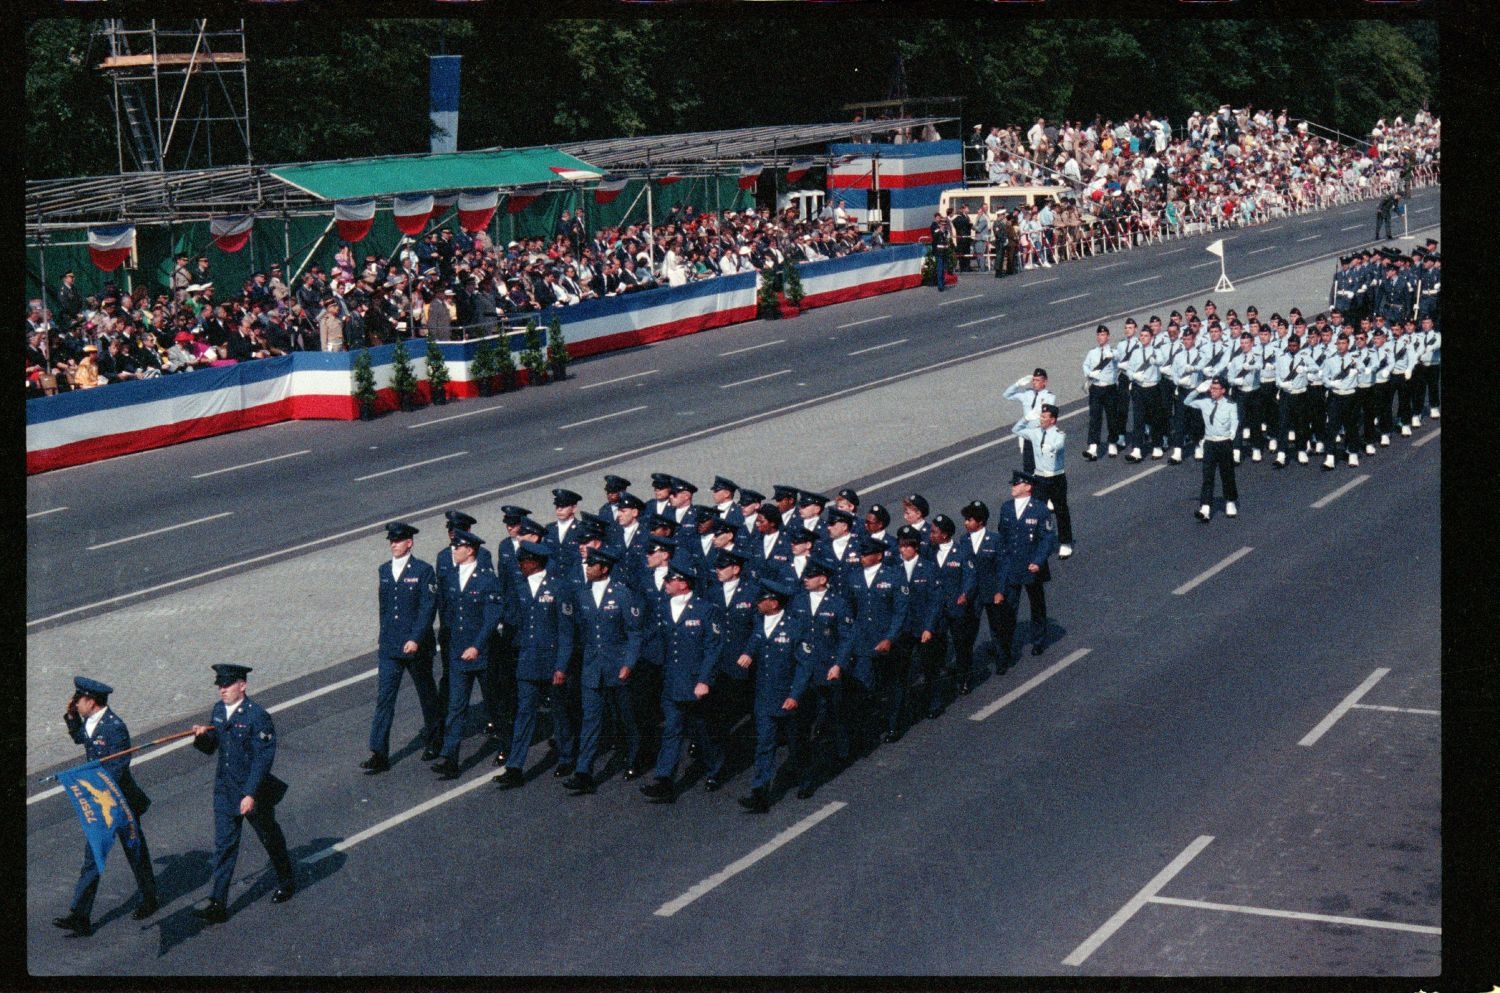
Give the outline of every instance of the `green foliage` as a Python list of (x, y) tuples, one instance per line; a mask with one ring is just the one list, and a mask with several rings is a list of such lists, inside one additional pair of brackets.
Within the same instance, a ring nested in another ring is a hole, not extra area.
[(502, 377), (502, 382), (511, 385), (517, 369), (510, 343), (510, 338), (507, 332), (502, 328), (497, 346), (494, 351), (494, 373)]
[(805, 295), (800, 275), (800, 269), (795, 259), (788, 255), (784, 264), (784, 283), (786, 300), (794, 307), (800, 307)]
[(548, 343), (548, 362), (557, 378), (563, 378), (570, 358), (568, 352), (560, 318), (554, 314), (549, 326)]
[(533, 385), (540, 383), (545, 377), (547, 366), (543, 345), (542, 335), (534, 318), (527, 318), (521, 362), (528, 373), (528, 382)]
[(429, 339), (426, 351), (426, 368), (429, 387), (433, 389), (444, 386), (450, 381), (450, 375), (447, 369), (446, 362), (436, 341)]
[(354, 398), (361, 403), (373, 403), (376, 398), (376, 386), (373, 370), (372, 361), (369, 350), (365, 348), (360, 350), (355, 357), (353, 365), (354, 391)]
[(404, 341), (397, 343), (392, 355), (392, 387), (399, 396), (409, 396), (415, 394), (417, 387), (417, 380), (411, 359)]
[(759, 317), (763, 319), (775, 319), (780, 316), (773, 274), (769, 271), (761, 271), (760, 276), (760, 281), (757, 293), (757, 308)]
[(495, 347), (487, 340), (482, 340), (476, 345), (470, 364), (470, 378), (477, 380), (488, 379), (497, 373), (497, 359)]

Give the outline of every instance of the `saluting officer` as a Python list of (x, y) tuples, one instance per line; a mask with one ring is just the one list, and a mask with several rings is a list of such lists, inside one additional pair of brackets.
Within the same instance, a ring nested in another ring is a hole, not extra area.
[(238, 855), (243, 821), (247, 819), (266, 850), (279, 884), (270, 898), (274, 904), (288, 901), (297, 890), (294, 869), (283, 832), (275, 817), (275, 806), (285, 794), (287, 785), (271, 773), (276, 751), (275, 726), (269, 714), (245, 693), (250, 666), (222, 663), (213, 665), (219, 701), (213, 708), (210, 725), (193, 725), (193, 747), (206, 754), (218, 753), (214, 793), (215, 851), (210, 900), (197, 914), (212, 924), (226, 922), (229, 889)]
[(665, 586), (668, 597), (667, 612), (661, 618), (663, 643), (661, 706), (665, 720), (652, 783), (643, 786), (641, 792), (655, 802), (672, 802), (675, 798), (674, 778), (684, 735), (693, 740), (706, 767), (705, 788), (712, 792), (721, 786), (724, 757), (714, 737), (708, 733), (706, 702), (713, 687), (723, 635), (722, 612), (710, 601), (693, 595), (697, 578), (693, 565), (680, 561), (669, 564)]
[(811, 678), (812, 650), (808, 642), (813, 619), (785, 609), (792, 596), (792, 588), (778, 579), (767, 578), (760, 581), (757, 606), (760, 616), (736, 664), (754, 674), (755, 698), (756, 746), (750, 793), (737, 799), (740, 806), (759, 814), (770, 810), (770, 789), (776, 773), (776, 748), (785, 741), (789, 748), (788, 765), (794, 768), (802, 765), (802, 747), (799, 723), (794, 714)]
[(514, 633), (509, 642), (517, 688), (517, 707), (510, 744), (505, 753), (504, 770), (492, 780), (507, 789), (523, 786), (525, 761), (535, 735), (542, 699), (550, 696), (553, 719), (553, 746), (558, 768), (573, 768), (578, 742), (577, 730), (571, 726), (564, 697), (568, 661), (572, 654), (574, 630), (570, 617), (564, 612), (570, 590), (567, 584), (549, 573), (550, 547), (537, 541), (523, 541), (515, 554), (521, 581), (510, 588), (502, 617)]
[(369, 736), (370, 757), (360, 764), (371, 776), (389, 770), (389, 736), (403, 672), (410, 673), (424, 718), (424, 761), (436, 759), (443, 730), (443, 709), (432, 674), (433, 624), (437, 608), (437, 579), (433, 568), (412, 554), (413, 540), (419, 529), (399, 520), (385, 525), (391, 557), (378, 568), (379, 622), (377, 699)]
[[(1018, 380), (1004, 391), (1003, 398), (1017, 401), (1022, 407), (1022, 420), (1032, 426), (1039, 424), (1041, 408), (1044, 404), (1056, 404), (1056, 396), (1047, 387), (1048, 377), (1045, 369), (1036, 368), (1031, 375)], [(1022, 436), (1019, 443), (1024, 465), (1029, 472), (1034, 468), (1035, 462), (1032, 444), (1029, 438)]]
[(612, 578), (619, 559), (611, 549), (589, 548), (585, 566), (587, 584), (573, 592), (571, 600), (563, 602), (563, 614), (570, 614), (582, 652), (579, 681), (582, 699), (582, 722), (575, 772), (562, 785), (576, 794), (594, 793), (595, 786), (593, 766), (605, 717), (610, 719), (617, 748), (624, 745), (627, 780), (639, 776), (641, 737), (634, 710), (629, 682), (640, 656), (643, 618), (639, 601), (624, 581)]
[[(109, 685), (79, 675), (74, 680), (75, 691), (66, 708), (64, 718), (70, 739), (84, 746), (86, 759), (92, 762), (131, 748), (130, 736), (126, 725), (108, 705), (108, 699), (113, 690)], [(149, 851), (140, 821), (151, 801), (135, 780), (130, 770), (130, 755), (106, 761), (102, 766), (118, 786), (135, 818), (138, 843), (133, 850), (121, 835), (121, 845), (137, 882), (140, 900), (131, 916), (136, 920), (144, 920), (156, 912), (158, 905), (156, 883)], [(92, 934), (91, 912), (101, 876), (91, 847), (86, 841), (84, 858), (69, 914), (53, 919), (54, 925), (82, 936)]]
[[(1239, 418), (1236, 405), (1226, 398), (1227, 382), (1221, 377), (1215, 377), (1197, 388), (1194, 396), (1186, 402), (1201, 412), (1205, 423), (1205, 452), (1199, 510), (1195, 514), (1202, 522), (1210, 520), (1215, 470), (1222, 481), (1225, 500), (1225, 516), (1237, 517), (1237, 490), (1233, 458), (1231, 454), (1239, 436)], [(1206, 392), (1208, 397), (1199, 395)]]
[(1000, 541), (1001, 580), (1003, 585), (1000, 641), (1007, 648), (1014, 640), (1019, 597), (1023, 588), (1028, 598), (1032, 628), (1032, 656), (1043, 654), (1047, 632), (1047, 615), (1044, 584), (1050, 580), (1049, 557), (1056, 550), (1057, 538), (1055, 521), (1043, 502), (1032, 498), (1036, 477), (1017, 469), (1011, 481), (1011, 498), (1001, 505), (997, 530)]
[(451, 550), (455, 571), (441, 578), (439, 589), (439, 611), (449, 638), (446, 648), (450, 682), (441, 759), (432, 769), (444, 780), (457, 778), (460, 772), (457, 759), (465, 728), (465, 718), (475, 681), (479, 682), (492, 727), (498, 724), (494, 698), (495, 690), (488, 676), (491, 642), (503, 615), (503, 595), (498, 579), (478, 566), (477, 553), (484, 543), (477, 535), (461, 530), (453, 532)]

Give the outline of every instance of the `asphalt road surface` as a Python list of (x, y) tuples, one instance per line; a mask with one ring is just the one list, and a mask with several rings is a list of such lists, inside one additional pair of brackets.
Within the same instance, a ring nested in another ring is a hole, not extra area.
[[(733, 801), (749, 787), (743, 748), (724, 791), (705, 794), (695, 772), (677, 804), (655, 807), (613, 773), (593, 797), (570, 797), (556, 784), (546, 743), (533, 750), (525, 788), (499, 794), (482, 736), (465, 740), (463, 778), (440, 784), (417, 758), (415, 697), (408, 687), (397, 710), (395, 769), (377, 778), (358, 774), (374, 693), (370, 656), (309, 661), (305, 674), (252, 694), (275, 711), (280, 740), (276, 771), (293, 786), (280, 812), (302, 883), (292, 902), (272, 907), (270, 867), (247, 832), (227, 924), (206, 928), (191, 911), (206, 895), (212, 839), (212, 762), (184, 747), (136, 765), (154, 803), (146, 820), (164, 908), (144, 925), (130, 920), (134, 882), (116, 851), (101, 886), (93, 938), (67, 937), (48, 922), (66, 910), (83, 846), (66, 799), (33, 789), (27, 817), (27, 966), (34, 975), (1353, 975), (1432, 976), (1440, 971), (1439, 422), (1430, 422), (1357, 468), (1240, 466), (1241, 517), (1194, 522), (1199, 467), (1068, 458), (1078, 555), (1054, 566), (1047, 651), (990, 677), (895, 744), (880, 746), (802, 800), (783, 793), (768, 816), (747, 815)], [(31, 478), (28, 513), (69, 508), (31, 520), (29, 612), (36, 619), (290, 547), (568, 468), (941, 362), (1203, 291), (1217, 275), (1195, 238), (999, 280), (970, 275), (942, 299), (916, 291), (815, 311), (793, 321), (715, 332), (579, 364), (570, 383), (363, 425), (292, 424)], [(993, 423), (887, 452), (851, 484), (871, 503), (917, 490), (949, 514), (977, 494), (989, 501), (1017, 457)], [(1235, 282), (1281, 267), (1307, 285), (1332, 269), (1325, 257), (1361, 243), (1373, 205), (1229, 234)], [(226, 511), (233, 515), (119, 545), (78, 569), (78, 549)], [(873, 446), (857, 420), (821, 421), (810, 407), (807, 427)], [(471, 456), (366, 481), (355, 478), (460, 450)], [(1065, 429), (1081, 436), (1080, 398), (1061, 387)], [(563, 425), (643, 405), (597, 432)], [(310, 453), (191, 481), (190, 476), (305, 449)], [(1437, 215), (1435, 190), (1414, 200), (1413, 226)], [(204, 674), (187, 687), (205, 715), (215, 698)], [(139, 741), (153, 732), (118, 698)]]

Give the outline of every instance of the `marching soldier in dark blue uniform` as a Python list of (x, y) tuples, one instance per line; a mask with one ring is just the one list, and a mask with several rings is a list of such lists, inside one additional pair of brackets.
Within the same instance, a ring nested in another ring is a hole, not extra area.
[(851, 652), (851, 679), (846, 688), (852, 722), (861, 745), (872, 747), (881, 734), (883, 719), (877, 695), (890, 681), (891, 653), (905, 621), (910, 590), (900, 567), (886, 562), (888, 547), (884, 541), (868, 536), (860, 540), (860, 565), (848, 570), (844, 589), (855, 610), (856, 619)]
[(830, 582), (843, 568), (834, 560), (814, 557), (807, 562), (802, 577), (802, 589), (795, 594), (787, 609), (808, 616), (813, 622), (807, 636), (809, 670), (806, 691), (798, 696), (802, 701), (797, 737), (805, 746), (806, 761), (801, 763), (798, 797), (805, 799), (812, 795), (819, 773), (819, 751), (815, 738), (818, 725), (833, 738), (834, 755), (839, 767), (847, 762), (850, 754), (850, 736), (844, 696), (853, 628), (853, 610), (845, 598), (831, 589)]
[[(64, 719), (70, 738), (84, 747), (86, 760), (93, 761), (131, 748), (129, 729), (107, 704), (113, 689), (107, 684), (81, 676), (74, 679), (75, 692), (66, 708)], [(136, 880), (141, 899), (132, 913), (133, 920), (145, 920), (159, 909), (156, 884), (149, 851), (140, 821), (151, 802), (135, 780), (130, 770), (130, 756), (125, 756), (106, 762), (102, 766), (118, 786), (136, 820), (138, 845), (133, 849), (120, 840)], [(100, 880), (100, 873), (91, 847), (86, 842), (84, 859), (68, 915), (53, 920), (55, 926), (85, 937), (92, 933), (91, 913)]]
[(931, 541), (938, 582), (934, 604), (923, 620), (919, 641), (919, 657), (923, 664), (925, 681), (922, 705), (929, 718), (938, 717), (944, 703), (938, 690), (940, 676), (945, 667), (948, 644), (953, 642), (957, 653), (955, 633), (962, 629), (968, 617), (975, 613), (976, 570), (972, 547), (968, 540), (957, 538), (958, 525), (946, 515), (940, 514), (932, 518)]
[(651, 482), (653, 494), (652, 500), (648, 502), (648, 511), (642, 512), (649, 516), (653, 514), (667, 516), (671, 509), (670, 494), (671, 494), (673, 478), (670, 474), (657, 472), (651, 474)]
[(482, 539), (466, 530), (454, 531), (451, 547), (455, 571), (439, 580), (439, 609), (448, 638), (447, 655), (450, 682), (441, 759), (432, 769), (443, 779), (455, 779), (459, 774), (458, 755), (465, 728), (465, 718), (474, 683), (478, 681), (493, 725), (497, 721), (493, 687), (487, 677), (493, 637), (502, 619), (503, 597), (498, 578), (478, 566), (477, 553), (483, 544)]
[(751, 635), (753, 625), (758, 615), (756, 608), (758, 589), (743, 575), (748, 559), (744, 553), (729, 549), (719, 549), (712, 560), (715, 577), (704, 597), (722, 610), (723, 630), (713, 692), (709, 698), (710, 729), (727, 755), (733, 729), (750, 711), (753, 686), (746, 671), (740, 668), (737, 661)]
[(604, 490), (606, 497), (606, 501), (599, 509), (598, 516), (607, 520), (617, 522), (616, 512), (621, 497), (628, 492), (630, 481), (614, 474), (604, 476)]
[(734, 499), (739, 487), (735, 482), (723, 476), (715, 476), (710, 488), (715, 507), (723, 519), (737, 525), (744, 525), (744, 513)]
[(589, 548), (585, 566), (587, 582), (574, 591), (570, 602), (565, 602), (563, 612), (570, 615), (581, 653), (579, 681), (582, 705), (582, 721), (575, 772), (563, 785), (576, 794), (594, 793), (593, 765), (606, 715), (610, 721), (617, 749), (624, 745), (626, 780), (639, 776), (641, 739), (632, 702), (630, 681), (641, 653), (643, 613), (634, 593), (623, 580), (612, 577), (619, 560), (611, 549)]
[(268, 854), (279, 884), (271, 896), (272, 903), (284, 903), (295, 894), (296, 881), (284, 834), (275, 817), (275, 806), (286, 793), (286, 784), (271, 773), (277, 745), (274, 724), (269, 714), (245, 693), (246, 679), (251, 667), (224, 663), (212, 665), (219, 696), (208, 725), (194, 725), (193, 747), (206, 754), (218, 753), (214, 793), (215, 849), (211, 897), (198, 914), (212, 924), (227, 921), (229, 889), (238, 855), (243, 821), (247, 819)]
[(1023, 587), (1027, 593), (1032, 629), (1032, 655), (1041, 655), (1044, 649), (1047, 630), (1047, 616), (1044, 584), (1050, 580), (1049, 557), (1057, 550), (1058, 540), (1054, 518), (1043, 502), (1031, 499), (1035, 478), (1022, 470), (1013, 471), (1011, 498), (1001, 505), (997, 530), (1000, 538), (1001, 576), (1004, 585), (1001, 640), (1003, 646), (1009, 646), (1014, 639), (1019, 597)]
[(756, 519), (757, 532), (749, 540), (751, 577), (757, 581), (768, 578), (784, 577), (790, 568), (792, 554), (789, 541), (782, 529), (782, 514), (776, 507), (762, 505)]
[(436, 759), (443, 728), (443, 710), (432, 675), (433, 624), (437, 606), (437, 582), (434, 568), (412, 555), (413, 540), (419, 529), (403, 522), (392, 522), (385, 527), (392, 557), (378, 568), (379, 623), (377, 699), (369, 737), (370, 756), (360, 765), (371, 775), (389, 770), (389, 738), (403, 672), (409, 672), (418, 697), (425, 724), (423, 734), (425, 745), (424, 760)]
[(502, 615), (505, 624), (512, 632), (509, 643), (517, 689), (516, 716), (503, 770), (493, 781), (508, 789), (524, 785), (524, 766), (535, 734), (542, 700), (550, 695), (554, 725), (553, 746), (559, 768), (573, 768), (578, 738), (569, 722), (563, 696), (574, 639), (573, 623), (564, 611), (569, 591), (567, 584), (549, 573), (548, 566), (551, 550), (547, 545), (530, 540), (522, 542), (515, 557), (521, 580), (510, 587)]
[[(440, 550), (434, 562), (434, 569), (440, 592), (447, 577), (457, 572), (452, 553), (452, 541), (455, 534), (461, 532), (471, 533), (476, 523), (475, 517), (456, 509), (444, 513), (449, 544)], [(437, 682), (438, 699), (445, 712), (450, 688), (447, 635), (441, 610), (437, 616), (436, 647), (440, 673)], [(480, 547), (476, 559), (477, 567), (482, 571), (495, 573), (494, 562), (489, 549)], [(492, 737), (498, 736), (499, 728), (492, 715), (485, 732)], [(429, 740), (429, 749), (441, 746), (440, 740)]]
[(813, 619), (785, 609), (793, 590), (781, 580), (768, 578), (759, 582), (758, 618), (737, 665), (754, 673), (755, 697), (756, 748), (750, 793), (737, 799), (740, 806), (759, 814), (770, 810), (770, 789), (775, 778), (777, 746), (784, 742), (789, 746), (788, 765), (794, 769), (802, 765), (801, 729), (794, 713), (811, 677), (812, 651), (808, 641)]
[[(895, 548), (896, 541), (895, 532), (889, 530), (891, 520), (889, 511), (882, 505), (877, 503), (870, 506), (865, 513), (863, 537), (873, 537), (885, 542), (889, 551), (885, 560), (893, 564), (899, 560)], [(851, 565), (858, 566), (859, 550), (859, 542), (854, 542), (853, 547), (855, 558)]]
[(570, 490), (559, 488), (552, 491), (556, 519), (547, 526), (546, 542), (552, 549), (555, 557), (554, 567), (561, 562), (574, 562), (578, 557), (579, 536), (581, 532), (575, 519), (578, 504), (583, 500), (580, 495)]
[(997, 664), (1003, 669), (1015, 663), (1009, 640), (1002, 640), (1004, 609), (1001, 599), (1005, 587), (1000, 573), (1003, 562), (1000, 535), (986, 527), (991, 513), (983, 501), (972, 501), (961, 509), (965, 534), (961, 539), (968, 549), (973, 572), (973, 590), (966, 600), (961, 593), (959, 606), (971, 606), (970, 612), (954, 620), (953, 632), (957, 693), (965, 696), (971, 691), (973, 674), (973, 651), (979, 629), (981, 609), (987, 620), (991, 636), (990, 646), (998, 653)]
[(684, 736), (694, 741), (707, 768), (704, 786), (712, 792), (722, 784), (724, 756), (713, 736), (708, 733), (706, 699), (712, 691), (723, 635), (722, 612), (710, 601), (693, 594), (697, 577), (692, 565), (679, 561), (669, 565), (665, 587), (668, 597), (666, 612), (658, 618), (663, 640), (661, 705), (665, 720), (652, 782), (642, 787), (642, 793), (655, 802), (672, 802), (675, 798), (674, 778)]
[(935, 561), (919, 554), (924, 541), (915, 527), (906, 524), (897, 531), (899, 562), (909, 592), (905, 617), (891, 655), (891, 683), (884, 741), (892, 744), (902, 737), (911, 721), (907, 712), (914, 663), (920, 661), (928, 679), (927, 695), (933, 700), (941, 699), (930, 685), (936, 680), (938, 667), (929, 663), (929, 646), (932, 641), (940, 597), (938, 568)]
[[(516, 568), (516, 556), (520, 543), (527, 538), (523, 531), (523, 526), (529, 519), (531, 510), (514, 505), (503, 505), (501, 510), (507, 535), (498, 545), (494, 556), (497, 576), (504, 575), (513, 581), (520, 576)], [(506, 583), (502, 581), (502, 588), (506, 587)]]

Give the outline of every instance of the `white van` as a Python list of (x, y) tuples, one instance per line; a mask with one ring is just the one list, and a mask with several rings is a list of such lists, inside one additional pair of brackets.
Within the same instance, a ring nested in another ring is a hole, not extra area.
[(938, 208), (946, 216), (950, 207), (956, 214), (964, 206), (968, 206), (971, 213), (976, 212), (981, 204), (985, 205), (992, 216), (1002, 210), (1008, 212), (1023, 206), (1029, 207), (1069, 192), (1068, 186), (978, 186), (946, 190), (941, 193)]

